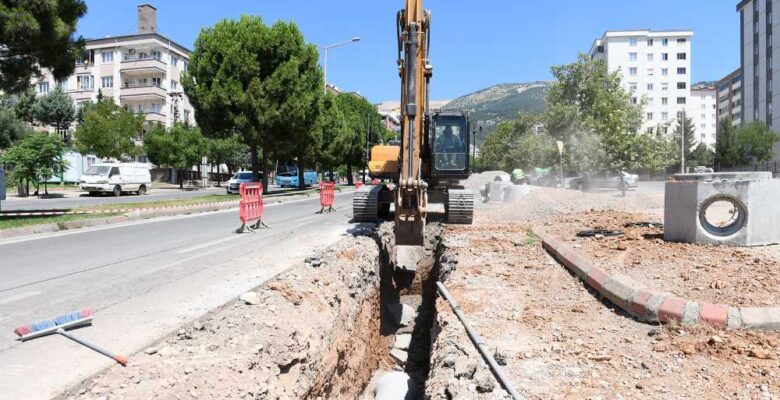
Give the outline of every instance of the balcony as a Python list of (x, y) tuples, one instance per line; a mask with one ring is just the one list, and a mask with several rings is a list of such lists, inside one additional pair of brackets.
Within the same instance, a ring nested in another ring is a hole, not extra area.
[(125, 57), (120, 66), (120, 72), (123, 74), (131, 75), (155, 73), (165, 73), (166, 69), (166, 63), (162, 61), (159, 57), (153, 56), (147, 56), (145, 57)]
[(162, 124), (166, 124), (166, 116), (163, 112), (150, 111), (142, 110), (144, 111), (139, 111), (133, 112), (137, 115), (143, 115), (146, 122), (158, 122)]
[(145, 84), (127, 84), (122, 86), (120, 93), (120, 98), (123, 100), (156, 100), (165, 99), (167, 95), (167, 91), (162, 85), (151, 83)]
[(74, 101), (91, 100), (93, 96), (95, 91), (93, 87), (88, 88), (79, 88), (66, 91)]

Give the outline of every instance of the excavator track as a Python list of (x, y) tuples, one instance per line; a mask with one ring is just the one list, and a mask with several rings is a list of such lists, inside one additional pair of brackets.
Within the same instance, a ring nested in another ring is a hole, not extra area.
[(448, 192), (447, 217), (447, 222), (453, 224), (471, 224), (473, 220), (474, 198), (473, 190), (467, 189), (450, 189)]
[(355, 192), (353, 199), (353, 217), (355, 222), (377, 222), (379, 218), (379, 194), (382, 189), (383, 185), (375, 185), (373, 186), (363, 186)]

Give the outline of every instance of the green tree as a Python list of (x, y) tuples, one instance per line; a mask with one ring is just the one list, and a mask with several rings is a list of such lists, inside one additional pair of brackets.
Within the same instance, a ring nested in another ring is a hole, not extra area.
[(30, 181), (38, 185), (44, 183), (45, 193), (48, 194), (47, 181), (54, 177), (63, 174), (69, 163), (63, 158), (65, 150), (61, 140), (57, 137), (45, 134), (35, 133), (25, 137), (8, 150), (0, 159), (11, 166), (13, 170), (12, 180), (17, 182), (20, 187), (29, 186)]
[[(323, 170), (330, 172), (332, 177), (333, 170), (344, 162), (343, 153), (337, 142), (337, 139), (344, 137), (348, 134), (345, 118), (335, 99), (335, 95), (329, 93), (323, 98), (322, 111), (319, 123), (320, 134), (318, 136), (319, 142), (317, 156), (317, 161), (323, 168)], [(347, 180), (352, 180), (349, 176)]]
[(34, 120), (34, 107), (37, 101), (35, 91), (29, 87), (26, 91), (12, 96), (13, 108), (17, 116), (17, 118), (29, 124), (33, 124)]
[[(680, 146), (683, 142), (685, 145), (685, 155), (686, 165), (692, 166), (692, 164), (687, 161), (692, 160), (694, 150), (697, 146), (699, 142), (696, 136), (696, 130), (695, 125), (692, 119), (683, 114), (683, 117), (678, 117), (673, 134), (674, 141), (676, 145), (676, 154), (677, 166), (680, 166), (680, 157), (682, 153)], [(683, 126), (684, 128), (684, 139), (681, 140), (683, 132)]]
[(742, 161), (742, 157), (736, 139), (736, 129), (730, 116), (727, 116), (719, 121), (716, 134), (715, 155), (715, 165), (719, 168), (738, 166)]
[[(203, 156), (207, 154), (207, 144), (199, 128), (178, 123), (167, 130), (161, 125), (155, 126), (152, 131), (146, 134), (144, 140), (144, 149), (150, 161), (158, 165), (176, 168), (180, 172), (200, 163)], [(183, 180), (180, 173), (179, 184), (183, 190)]]
[(522, 114), (516, 120), (500, 122), (497, 127), (495, 132), (488, 136), (483, 144), (480, 160), (481, 166), (486, 169), (498, 169), (506, 171), (511, 171), (517, 168), (526, 170), (537, 167), (543, 168), (553, 166), (558, 163), (557, 145), (552, 137), (545, 133), (536, 134), (533, 130), (538, 121), (538, 117)]
[(247, 146), (243, 144), (237, 135), (233, 135), (225, 138), (218, 138), (206, 139), (207, 154), (210, 161), (218, 166), (225, 164), (230, 175), (240, 167), (245, 161), (248, 150)]
[(140, 150), (134, 140), (142, 131), (144, 120), (143, 115), (137, 115), (115, 104), (113, 99), (109, 98), (93, 103), (88, 103), (83, 106), (80, 113), (82, 120), (75, 132), (75, 139), (78, 150), (85, 154), (94, 154), (101, 158), (112, 158), (121, 159), (126, 156), (131, 157), (139, 154)]
[(715, 155), (714, 151), (709, 148), (705, 143), (700, 142), (691, 153), (689, 161), (687, 161), (687, 165), (694, 166), (712, 166), (714, 163)]
[(25, 123), (17, 118), (17, 115), (13, 109), (7, 106), (0, 106), (0, 150), (10, 147), (13, 143), (20, 139), (30, 131), (30, 127)]
[(573, 170), (589, 172), (612, 172), (642, 168), (649, 161), (638, 150), (640, 141), (655, 140), (651, 133), (640, 133), (642, 104), (633, 104), (630, 95), (621, 85), (621, 75), (619, 71), (609, 72), (605, 62), (600, 60), (591, 60), (587, 55), (580, 55), (576, 62), (551, 68), (556, 81), (549, 88), (546, 97), (548, 108), (543, 117), (545, 127), (552, 137), (567, 142), (569, 166)]
[(346, 164), (348, 184), (353, 185), (352, 166), (363, 166), (365, 162), (365, 153), (367, 145), (381, 143), (386, 134), (387, 130), (382, 122), (381, 116), (373, 105), (361, 96), (350, 93), (339, 93), (334, 100), (344, 116), (345, 128), (340, 136), (336, 136), (336, 149), (342, 162)]
[(85, 15), (87, 8), (83, 0), (31, 0), (27, 1), (13, 0), (0, 0), (0, 78), (0, 90), (10, 94), (28, 89), (32, 77), (41, 74), (41, 68), (48, 68), (56, 79), (63, 79), (72, 74), (77, 57), (82, 51), (84, 42), (82, 38), (74, 38), (78, 19)]
[(271, 26), (266, 26), (260, 17), (243, 15), (239, 20), (222, 20), (213, 27), (202, 29), (196, 41), (188, 71), (182, 78), (183, 88), (195, 110), (196, 120), (207, 137), (222, 137), (238, 131), (244, 143), (249, 147), (253, 174), (256, 178), (259, 172), (258, 152), (262, 150), (263, 184), (268, 189), (268, 161), (273, 152), (308, 155), (307, 148), (311, 142), (305, 139), (313, 133), (319, 112), (319, 100), (322, 88), (322, 77), (317, 62), (318, 54), (315, 46), (305, 43), (302, 35), (294, 23), (280, 21)]
[(35, 120), (42, 124), (54, 127), (56, 132), (69, 128), (70, 124), (75, 120), (76, 112), (73, 100), (64, 92), (60, 86), (58, 86), (47, 94), (38, 98), (33, 106), (32, 111)]
[(741, 125), (735, 132), (737, 146), (742, 157), (742, 163), (748, 162), (751, 158), (758, 162), (763, 162), (771, 160), (773, 156), (772, 148), (775, 142), (780, 139), (777, 134), (769, 129), (764, 123), (757, 121)]

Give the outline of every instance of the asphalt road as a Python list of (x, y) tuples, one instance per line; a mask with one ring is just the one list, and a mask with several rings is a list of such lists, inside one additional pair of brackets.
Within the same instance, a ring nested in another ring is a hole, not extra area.
[(232, 233), (238, 226), (237, 210), (151, 220), (0, 241), (0, 398), (47, 398), (113, 363), (108, 359), (56, 335), (22, 343), (15, 340), (14, 327), (87, 307), (95, 311), (94, 326), (75, 330), (76, 334), (117, 352), (131, 355), (165, 334), (234, 298), (238, 294), (258, 285), (314, 252), (335, 242), (351, 227), (351, 192), (336, 196), (336, 212), (320, 215), (318, 198), (267, 205), (265, 221), (273, 228), (240, 235)]
[[(0, 208), (4, 211), (23, 210), (29, 210), (64, 209), (94, 205), (148, 202), (191, 198), (206, 195), (220, 195), (227, 194), (224, 187), (195, 190), (159, 189), (151, 189), (146, 196), (126, 195), (119, 197), (107, 195), (93, 197), (83, 192), (69, 192), (67, 197), (57, 197), (57, 192), (49, 192), (56, 197), (45, 198), (14, 198), (3, 202)], [(275, 192), (280, 191), (291, 191), (296, 189), (285, 188), (283, 189), (275, 185), (271, 185), (270, 190)]]

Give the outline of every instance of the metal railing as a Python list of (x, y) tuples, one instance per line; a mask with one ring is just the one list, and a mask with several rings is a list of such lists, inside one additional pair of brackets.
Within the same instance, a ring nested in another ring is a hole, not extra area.
[(141, 56), (135, 55), (127, 56), (129, 55), (124, 55), (122, 61), (123, 62), (145, 61), (150, 60), (154, 60), (159, 61), (163, 63), (161, 55), (151, 55)]
[(149, 83), (127, 83), (123, 84), (122, 88), (128, 89), (135, 88), (158, 88), (165, 89), (165, 87), (161, 84), (163, 83), (147, 82)]

